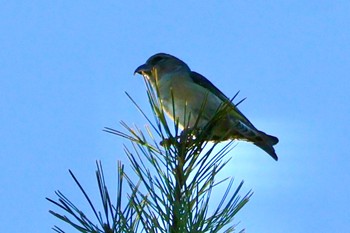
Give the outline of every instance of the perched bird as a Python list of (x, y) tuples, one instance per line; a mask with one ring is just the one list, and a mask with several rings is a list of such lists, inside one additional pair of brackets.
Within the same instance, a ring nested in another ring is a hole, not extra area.
[(200, 74), (191, 70), (187, 64), (181, 60), (171, 55), (163, 53), (159, 53), (152, 56), (142, 65), (134, 71), (144, 76), (150, 83), (153, 88), (157, 90), (158, 97), (162, 103), (163, 110), (174, 120), (177, 120), (183, 129), (195, 127), (202, 130), (216, 115), (220, 108), (224, 109), (224, 113), (214, 125), (208, 133), (208, 141), (242, 140), (251, 142), (262, 149), (277, 161), (278, 159), (273, 146), (278, 143), (278, 138), (267, 134), (257, 129), (219, 89), (213, 85), (210, 81)]

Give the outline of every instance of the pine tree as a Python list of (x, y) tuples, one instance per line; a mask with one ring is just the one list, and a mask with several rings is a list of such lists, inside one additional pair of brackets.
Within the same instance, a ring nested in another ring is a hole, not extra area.
[[(126, 132), (105, 127), (105, 131), (119, 136), (131, 142), (132, 149), (125, 147), (124, 151), (128, 158), (132, 168), (133, 176), (126, 174), (123, 163), (118, 162), (118, 175), (116, 199), (113, 203), (106, 185), (101, 162), (97, 162), (97, 169), (96, 174), (103, 210), (98, 210), (74, 174), (69, 171), (75, 182), (83, 194), (97, 220), (90, 219), (60, 191), (55, 192), (59, 200), (47, 199), (58, 207), (64, 213), (59, 213), (51, 210), (48, 212), (75, 228), (78, 232), (97, 233), (103, 232), (108, 233), (124, 232), (129, 233), (141, 232), (154, 233), (164, 232), (171, 233), (234, 232), (236, 226), (233, 222), (234, 216), (248, 201), (252, 194), (251, 190), (242, 197), (238, 194), (244, 182), (242, 180), (233, 191), (233, 178), (228, 178), (217, 181), (217, 176), (227, 164), (229, 160), (228, 155), (232, 148), (232, 142), (218, 149), (218, 143), (210, 143), (205, 140), (207, 130), (219, 120), (226, 108), (220, 109), (214, 118), (205, 129), (199, 130), (195, 127), (181, 131), (178, 120), (173, 123), (168, 123), (163, 110), (154, 90), (146, 83), (148, 97), (154, 118), (153, 122), (128, 94), (130, 98), (149, 123), (145, 133), (136, 127), (132, 128), (125, 123), (121, 123)], [(221, 195), (221, 201), (214, 209), (210, 201), (213, 196), (218, 197), (217, 186), (227, 184), (226, 192)], [(60, 233), (66, 232), (56, 225), (53, 230)], [(131, 180), (136, 174), (137, 180)]]

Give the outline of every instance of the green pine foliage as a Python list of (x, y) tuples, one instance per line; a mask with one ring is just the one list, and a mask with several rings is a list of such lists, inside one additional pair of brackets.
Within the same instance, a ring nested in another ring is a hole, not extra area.
[[(219, 120), (225, 110), (225, 105), (218, 111), (217, 116), (208, 125), (205, 129), (186, 129), (182, 131), (179, 127), (178, 119), (172, 123), (168, 123), (159, 101), (156, 97), (156, 93), (146, 82), (147, 92), (154, 118), (152, 121), (133, 100), (128, 94), (130, 98), (149, 123), (144, 132), (136, 127), (132, 128), (125, 123), (121, 123), (126, 132), (105, 127), (105, 131), (126, 139), (131, 142), (131, 148), (125, 147), (124, 151), (131, 164), (133, 175), (128, 175), (124, 170), (124, 166), (119, 162), (116, 200), (112, 201), (108, 190), (106, 186), (101, 163), (97, 161), (97, 169), (96, 174), (103, 210), (98, 210), (78, 180), (70, 170), (70, 173), (94, 214), (91, 220), (88, 216), (64, 195), (59, 191), (55, 191), (59, 200), (47, 199), (58, 207), (61, 213), (50, 210), (50, 213), (75, 228), (78, 232), (97, 233), (103, 232), (108, 233), (124, 232), (129, 233), (141, 232), (154, 233), (164, 232), (169, 233), (235, 232), (234, 216), (248, 201), (253, 192), (249, 192), (242, 197), (239, 193), (243, 184), (241, 181), (233, 191), (234, 180), (230, 178), (218, 180), (217, 176), (227, 164), (229, 160), (228, 154), (232, 148), (232, 142), (218, 148), (218, 143), (208, 143), (205, 139), (207, 130)], [(211, 200), (214, 195), (216, 199), (221, 195), (221, 200), (217, 206), (212, 206)], [(218, 185), (227, 185), (226, 192), (218, 194)], [(60, 233), (66, 232), (56, 225), (53, 229)], [(136, 174), (137, 180), (131, 180)]]

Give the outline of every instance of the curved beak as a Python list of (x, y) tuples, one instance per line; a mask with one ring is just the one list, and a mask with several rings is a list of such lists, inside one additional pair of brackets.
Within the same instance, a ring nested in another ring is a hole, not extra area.
[(143, 75), (145, 72), (146, 74), (151, 72), (152, 68), (151, 66), (147, 64), (142, 64), (144, 65), (141, 65), (137, 68), (136, 69), (134, 72), (134, 76), (136, 73)]

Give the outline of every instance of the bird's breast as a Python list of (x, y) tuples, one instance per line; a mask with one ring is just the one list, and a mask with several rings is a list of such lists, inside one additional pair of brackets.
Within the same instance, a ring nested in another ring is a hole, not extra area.
[(193, 127), (197, 122), (197, 127), (204, 127), (214, 115), (222, 101), (206, 89), (194, 83), (185, 77), (177, 77), (175, 78), (162, 78), (159, 87), (159, 93), (165, 112), (174, 120), (178, 120), (180, 125), (182, 128)]

